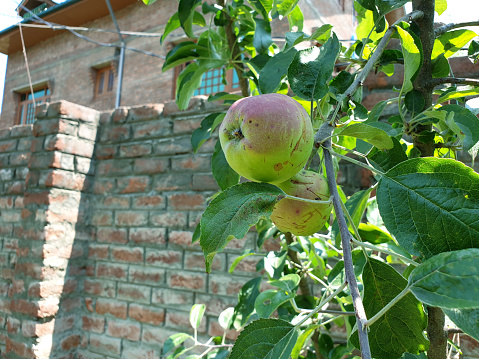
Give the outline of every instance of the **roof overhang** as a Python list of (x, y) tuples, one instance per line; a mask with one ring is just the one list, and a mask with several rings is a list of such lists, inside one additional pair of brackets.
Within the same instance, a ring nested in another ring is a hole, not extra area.
[[(105, 0), (70, 0), (59, 4), (41, 13), (39, 17), (49, 22), (70, 26), (79, 26), (99, 18), (110, 15)], [(19, 27), (18, 25), (14, 25), (0, 32), (0, 53), (8, 55), (15, 53), (22, 50), (22, 46)], [(22, 27), (23, 36), (26, 48), (37, 44), (40, 42), (66, 31), (67, 30), (56, 30), (40, 28)], [(138, 0), (110, 0), (113, 11), (117, 11), (125, 7), (138, 2)], [(21, 24), (33, 23), (35, 19), (23, 20)]]

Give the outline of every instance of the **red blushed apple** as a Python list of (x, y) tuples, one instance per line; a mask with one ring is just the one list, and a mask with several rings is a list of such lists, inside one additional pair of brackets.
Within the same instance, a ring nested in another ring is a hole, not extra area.
[(219, 136), (222, 148), (228, 163), (238, 174), (250, 180), (259, 182), (280, 183), (285, 181), (293, 176), (302, 169), (311, 153), (313, 144), (313, 130), (309, 116), (303, 107), (296, 101), (288, 96), (274, 93), (244, 98), (237, 101), (230, 107), (219, 129)]
[[(275, 206), (271, 218), (276, 227), (283, 232), (290, 232), (295, 235), (304, 236), (308, 236), (318, 232), (329, 218), (333, 204), (316, 204), (288, 198), (280, 200)], [(293, 196), (312, 200), (329, 201), (329, 190), (326, 178), (316, 172), (310, 171), (302, 170), (292, 178), (284, 182), (276, 185), (280, 188), (287, 194)]]

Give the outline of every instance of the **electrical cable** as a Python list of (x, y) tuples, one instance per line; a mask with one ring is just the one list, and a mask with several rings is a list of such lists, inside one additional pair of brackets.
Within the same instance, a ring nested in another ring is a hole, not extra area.
[[(97, 41), (90, 38), (86, 36), (80, 34), (74, 30), (68, 28), (64, 29), (68, 31), (77, 37), (84, 40), (95, 44), (99, 46), (109, 47), (113, 47), (118, 48), (118, 44), (112, 43), (106, 43)], [(21, 4), (16, 3), (16, 1), (10, 0), (23, 9), (30, 13), (36, 20), (46, 25), (53, 30), (53, 24), (41, 18), (36, 14), (32, 12), (32, 11)], [(155, 53), (126, 46), (125, 45), (125, 49), (136, 52), (144, 54), (150, 56), (160, 58), (164, 60), (167, 58), (163, 55), (159, 55)], [(118, 33), (118, 31), (113, 31), (112, 29), (111, 33), (112, 32)]]

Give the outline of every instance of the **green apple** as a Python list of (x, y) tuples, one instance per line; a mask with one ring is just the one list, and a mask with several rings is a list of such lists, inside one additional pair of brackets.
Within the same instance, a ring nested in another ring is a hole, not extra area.
[(259, 182), (280, 183), (285, 181), (295, 175), (305, 164), (311, 153), (313, 144), (313, 130), (309, 116), (303, 107), (296, 101), (288, 96), (274, 93), (244, 98), (237, 101), (230, 107), (219, 129), (219, 136), (222, 148), (228, 163), (238, 174), (250, 180)]
[[(295, 235), (304, 236), (308, 236), (318, 232), (329, 218), (332, 208), (332, 204), (316, 204), (288, 198), (279, 201), (275, 206), (271, 218), (276, 227), (283, 232), (290, 232)], [(280, 188), (287, 194), (293, 196), (313, 200), (318, 200), (325, 201), (329, 200), (329, 189), (326, 178), (316, 172), (310, 171), (302, 170), (290, 179), (277, 185)]]

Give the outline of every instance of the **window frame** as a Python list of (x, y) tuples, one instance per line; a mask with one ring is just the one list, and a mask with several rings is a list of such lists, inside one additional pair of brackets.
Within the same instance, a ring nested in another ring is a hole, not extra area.
[(94, 98), (103, 97), (115, 93), (115, 86), (116, 72), (114, 66), (111, 65), (96, 69), (94, 92)]
[[(36, 106), (37, 106), (43, 103), (50, 102), (51, 98), (51, 89), (48, 83), (40, 86), (33, 86), (33, 93), (37, 93), (43, 90), (45, 95), (37, 97), (33, 95), (30, 99), (29, 96), (32, 92), (30, 89), (22, 91), (17, 92), (18, 99), (17, 108), (16, 125), (24, 125), (33, 124), (35, 119), (36, 111)], [(24, 100), (22, 100), (22, 96), (26, 96)]]
[[(203, 96), (208, 96), (219, 92), (223, 92), (236, 93), (241, 92), (240, 83), (233, 83), (234, 73), (233, 73), (234, 69), (227, 69), (226, 72), (226, 78), (227, 84), (220, 83), (225, 86), (222, 91), (218, 91), (209, 93), (201, 94), (195, 94), (194, 96), (202, 95)], [(174, 67), (174, 77), (173, 81), (174, 83), (172, 95), (172, 98), (175, 99), (177, 87), (177, 80), (182, 71), (192, 62), (187, 62)], [(210, 69), (203, 75), (202, 82), (205, 80), (208, 72), (216, 70), (222, 71), (221, 67), (220, 69)], [(207, 88), (209, 85), (203, 85), (198, 88), (195, 93), (203, 88)]]

